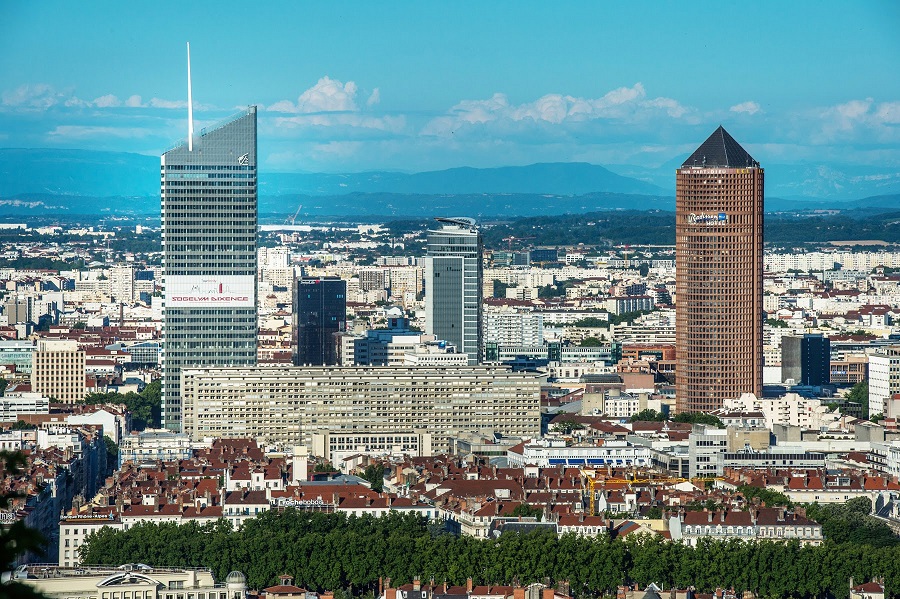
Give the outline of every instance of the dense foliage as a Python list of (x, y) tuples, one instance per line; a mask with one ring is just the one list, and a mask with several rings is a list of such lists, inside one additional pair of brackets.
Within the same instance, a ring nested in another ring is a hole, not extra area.
[(869, 545), (877, 547), (888, 547), (899, 548), (900, 540), (883, 521), (871, 516), (872, 503), (868, 497), (858, 497), (841, 504), (813, 504), (807, 507), (807, 516), (822, 524), (824, 536), (839, 543), (846, 542)]
[(850, 402), (858, 403), (862, 408), (862, 418), (867, 419), (869, 416), (869, 387), (868, 380), (863, 380), (852, 387), (846, 398)]
[(737, 493), (749, 501), (757, 500), (769, 507), (779, 506), (792, 507), (793, 503), (790, 498), (783, 493), (775, 491), (765, 488), (746, 485), (737, 486)]
[(274, 584), (281, 573), (293, 574), (297, 585), (320, 591), (346, 589), (356, 596), (375, 589), (379, 577), (390, 577), (394, 584), (410, 583), (415, 576), (461, 585), (469, 575), (478, 584), (568, 580), (575, 595), (581, 597), (610, 593), (625, 581), (696, 587), (703, 593), (720, 586), (753, 590), (759, 597), (786, 598), (812, 598), (829, 593), (839, 599), (847, 598), (851, 576), (858, 582), (884, 575), (891, 593), (900, 591), (900, 548), (829, 542), (817, 547), (789, 543), (702, 540), (695, 548), (645, 535), (612, 541), (605, 536), (594, 539), (548, 533), (508, 534), (495, 541), (435, 533), (421, 517), (392, 514), (381, 519), (289, 510), (266, 512), (234, 532), (225, 520), (204, 525), (146, 524), (124, 531), (102, 530), (88, 539), (81, 552), (87, 564), (147, 563), (157, 565), (210, 567), (220, 580), (232, 570), (244, 571), (252, 588), (262, 588)]
[[(10, 525), (0, 525), (0, 574), (11, 570), (21, 556), (28, 551), (38, 549), (43, 541), (41, 535), (33, 529), (27, 527), (24, 520), (19, 519)], [(26, 464), (26, 459), (23, 453), (0, 451), (0, 479), (17, 474)], [(4, 584), (0, 584), (0, 599), (12, 598), (23, 599), (38, 599), (44, 596), (18, 581)], [(20, 493), (10, 492), (0, 494), (0, 510), (7, 511), (13, 505), (13, 501), (21, 497)]]
[(724, 428), (723, 422), (717, 417), (713, 415), (699, 412), (681, 412), (672, 418), (672, 422), (680, 423), (703, 424), (717, 427), (718, 428)]
[(113, 393), (93, 393), (86, 396), (83, 403), (92, 404), (125, 404), (132, 416), (132, 427), (136, 430), (143, 430), (147, 428), (159, 428), (161, 424), (161, 381), (157, 380), (149, 384), (139, 393), (130, 392), (125, 394)]

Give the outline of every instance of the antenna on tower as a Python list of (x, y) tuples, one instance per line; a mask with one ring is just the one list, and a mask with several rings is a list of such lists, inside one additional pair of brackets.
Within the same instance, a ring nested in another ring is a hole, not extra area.
[(187, 63), (188, 105), (188, 147), (189, 151), (192, 151), (193, 139), (194, 133), (193, 118), (192, 95), (191, 73), (190, 56), (190, 45), (187, 41)]

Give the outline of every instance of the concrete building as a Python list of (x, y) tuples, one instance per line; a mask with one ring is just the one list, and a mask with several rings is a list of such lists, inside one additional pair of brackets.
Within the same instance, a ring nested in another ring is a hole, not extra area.
[(433, 455), (431, 434), (422, 429), (418, 430), (400, 431), (385, 433), (334, 432), (315, 433), (312, 437), (312, 454), (324, 457), (336, 467), (340, 468), (342, 460), (352, 455), (382, 456), (387, 455), (406, 455), (412, 457), (425, 457)]
[(244, 599), (247, 595), (246, 577), (240, 572), (231, 572), (223, 584), (217, 583), (210, 570), (193, 570), (169, 568), (156, 568), (142, 564), (127, 564), (117, 568), (92, 566), (69, 568), (62, 567), (54, 568), (53, 575), (48, 577), (46, 565), (28, 566), (13, 573), (16, 581), (27, 585), (43, 596), (52, 599), (65, 599), (76, 597), (87, 599), (192, 599), (202, 597), (212, 599)]
[(181, 412), (180, 376), (183, 368), (201, 366), (254, 366), (257, 359), (257, 170), (256, 107), (252, 106), (227, 120), (209, 127), (161, 155), (161, 182), (164, 303), (162, 334), (162, 420), (165, 428), (179, 432)]
[(119, 465), (129, 461), (138, 464), (143, 462), (172, 461), (191, 458), (192, 452), (192, 445), (190, 437), (186, 434), (163, 430), (148, 429), (140, 432), (135, 432), (122, 438), (119, 449)]
[(511, 436), (538, 436), (540, 432), (540, 381), (536, 376), (514, 372), (502, 367), (382, 367), (228, 368), (187, 370), (184, 374), (184, 430), (194, 440), (219, 437), (247, 436), (268, 442), (312, 446), (313, 435), (319, 433), (396, 433), (425, 428), (431, 433), (434, 452), (449, 452), (451, 438), (461, 431), (487, 429)]
[(33, 361), (33, 353), (35, 349), (34, 343), (29, 340), (4, 340), (0, 342), (0, 366), (14, 366), (17, 372), (30, 375)]
[(517, 346), (528, 345), (539, 346), (543, 344), (543, 314), (539, 313), (527, 312), (518, 313), (514, 312), (499, 313), (495, 312), (488, 312), (483, 315), (484, 323), (484, 343), (496, 343), (502, 346)]
[(40, 340), (34, 353), (31, 377), (32, 391), (47, 396), (52, 400), (63, 403), (74, 403), (84, 398), (86, 393), (86, 353), (79, 349), (77, 341), (71, 340)]
[(652, 310), (655, 304), (654, 298), (645, 295), (635, 296), (613, 297), (606, 300), (605, 304), (606, 308), (609, 313), (618, 315), (633, 312)]
[(620, 467), (642, 467), (651, 465), (651, 452), (649, 447), (636, 445), (621, 441), (607, 441), (603, 445), (567, 446), (564, 441), (535, 441), (514, 446), (507, 451), (507, 460), (511, 467), (535, 466), (544, 468), (561, 465), (579, 467), (615, 466)]
[(0, 397), (0, 422), (16, 422), (20, 415), (49, 414), (49, 398), (41, 393), (27, 392), (9, 392)]
[(678, 169), (676, 187), (676, 275), (677, 411), (682, 412), (710, 411), (721, 407), (725, 399), (749, 391), (761, 397), (763, 376), (763, 211), (764, 183), (763, 168), (720, 126)]
[(469, 365), (478, 364), (482, 358), (482, 306), (483, 266), (482, 261), (483, 247), (481, 234), (472, 218), (439, 218), (442, 228), (427, 231), (427, 256), (425, 260), (426, 299), (426, 333), (447, 341), (469, 356)]
[(889, 418), (897, 418), (900, 414), (889, 413), (892, 402), (887, 401), (895, 394), (900, 393), (900, 345), (885, 348), (876, 353), (869, 355), (869, 415), (882, 414)]

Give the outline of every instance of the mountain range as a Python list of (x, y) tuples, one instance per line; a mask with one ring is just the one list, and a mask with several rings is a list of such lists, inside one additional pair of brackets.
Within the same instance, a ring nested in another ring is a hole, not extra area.
[[(681, 164), (678, 158), (655, 169), (625, 164), (603, 166), (584, 163), (550, 163), (482, 169), (465, 167), (418, 173), (379, 171), (344, 174), (259, 172), (260, 213), (265, 214), (295, 214), (302, 216), (430, 216), (436, 214), (461, 214), (496, 217), (575, 213), (609, 209), (674, 209), (674, 170)], [(110, 214), (159, 215), (159, 157), (125, 153), (46, 149), (0, 149), (0, 215), (54, 214)], [(871, 208), (883, 210), (900, 210), (900, 174), (888, 168), (816, 165), (775, 165), (766, 167), (766, 210), (844, 209)]]

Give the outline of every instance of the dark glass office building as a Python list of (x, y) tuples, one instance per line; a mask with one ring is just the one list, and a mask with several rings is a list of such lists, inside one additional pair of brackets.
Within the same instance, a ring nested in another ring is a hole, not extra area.
[(793, 380), (795, 385), (812, 386), (830, 385), (830, 339), (821, 334), (804, 334), (803, 336), (789, 337), (782, 337), (781, 345), (782, 363), (782, 382)]
[(346, 281), (339, 278), (303, 278), (296, 281), (294, 309), (296, 347), (294, 354), (294, 365), (328, 366), (338, 364), (335, 333), (345, 331), (346, 321), (346, 298), (347, 288)]
[(181, 431), (181, 370), (193, 367), (228, 366), (255, 366), (257, 361), (256, 246), (257, 224), (257, 107), (250, 107), (231, 118), (202, 130), (189, 144), (186, 140), (161, 156), (161, 201), (164, 295), (161, 362), (162, 366), (162, 418), (164, 428)]

